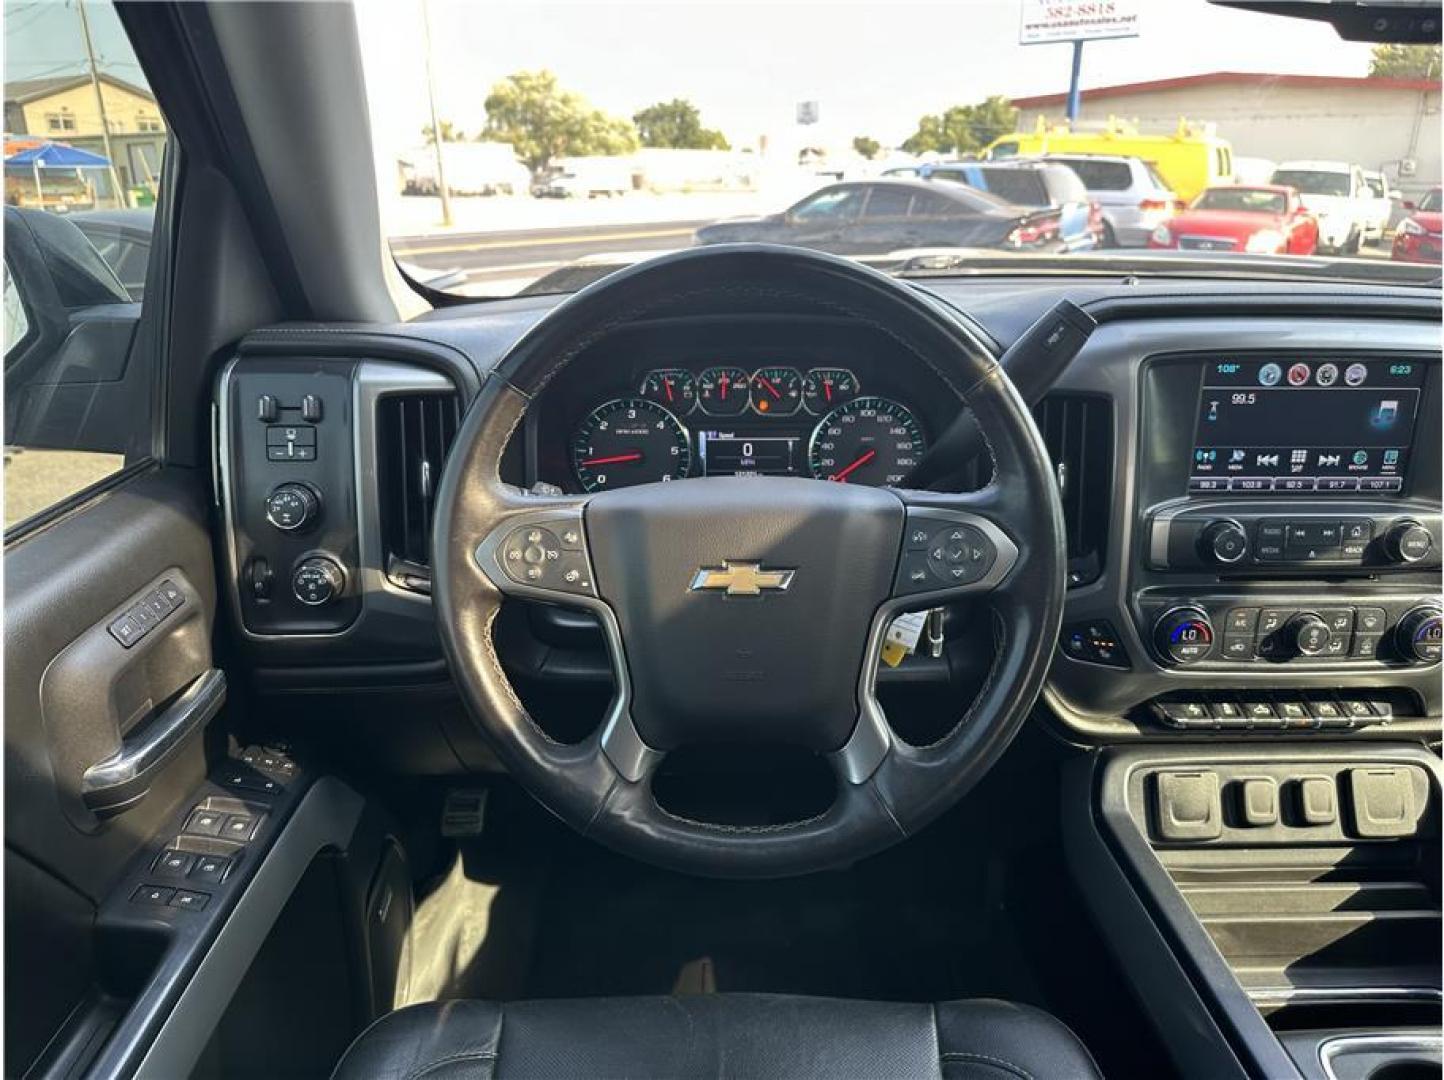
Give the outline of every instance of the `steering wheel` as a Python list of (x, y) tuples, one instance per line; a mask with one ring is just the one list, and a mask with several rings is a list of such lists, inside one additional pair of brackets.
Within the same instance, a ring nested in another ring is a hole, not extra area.
[[(841, 865), (904, 840), (958, 800), (998, 758), (1024, 721), (1042, 686), (1061, 621), (1066, 552), (1060, 503), (1044, 445), (1027, 408), (992, 355), (954, 314), (930, 296), (859, 264), (794, 248), (731, 245), (690, 249), (615, 273), (565, 300), (515, 344), (486, 379), (465, 417), (439, 486), (433, 544), (434, 596), (443, 645), (462, 696), (513, 776), (549, 809), (580, 831), (624, 853), (686, 872), (725, 877), (777, 877)], [(501, 480), (502, 453), (538, 392), (596, 341), (627, 321), (716, 302), (795, 310), (799, 303), (880, 329), (901, 354), (931, 367), (970, 407), (991, 451), (995, 472), (987, 488), (964, 494), (882, 489), (799, 478), (701, 478), (573, 496), (533, 496)], [(983, 689), (949, 732), (930, 746), (907, 745), (891, 731), (873, 689), (884, 632), (896, 615), (965, 596), (986, 599), (995, 617), (996, 655)], [(597, 733), (575, 745), (554, 741), (531, 719), (500, 664), (492, 632), (503, 600), (510, 595), (587, 609), (599, 618), (614, 667), (615, 695)], [(666, 754), (687, 744), (786, 743), (823, 755), (837, 776), (830, 808), (807, 821), (753, 828), (686, 820), (658, 804), (650, 783)]]

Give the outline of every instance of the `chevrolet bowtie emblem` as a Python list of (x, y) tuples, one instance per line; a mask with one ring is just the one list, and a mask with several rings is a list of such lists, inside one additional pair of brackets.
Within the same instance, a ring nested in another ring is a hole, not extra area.
[(690, 588), (694, 590), (724, 590), (727, 596), (758, 596), (764, 590), (786, 590), (792, 582), (795, 571), (791, 569), (763, 569), (758, 562), (740, 562), (724, 561), (723, 567), (700, 568), (692, 580)]

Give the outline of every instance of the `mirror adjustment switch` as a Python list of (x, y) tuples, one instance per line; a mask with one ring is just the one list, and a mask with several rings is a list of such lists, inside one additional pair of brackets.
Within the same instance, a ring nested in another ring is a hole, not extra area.
[(1308, 826), (1320, 826), (1333, 824), (1338, 817), (1335, 781), (1329, 777), (1306, 777), (1300, 780), (1298, 789), (1300, 813), (1303, 823)]
[(1417, 829), (1418, 814), (1415, 808), (1414, 792), (1410, 770), (1403, 767), (1350, 768), (1348, 775), (1355, 833), (1362, 838), (1396, 838), (1413, 836)]
[(1169, 771), (1156, 774), (1156, 796), (1158, 827), (1161, 838), (1170, 841), (1199, 841), (1219, 838), (1222, 829), (1219, 774), (1212, 771)]

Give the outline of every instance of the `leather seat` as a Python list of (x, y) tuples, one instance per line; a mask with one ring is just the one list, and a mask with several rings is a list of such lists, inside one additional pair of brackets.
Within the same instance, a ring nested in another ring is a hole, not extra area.
[(462, 1000), (413, 1006), (382, 1017), (355, 1041), (336, 1069), (336, 1080), (448, 1080), (519, 1077), (632, 1078), (732, 1077), (740, 1080), (941, 1077), (950, 1080), (1083, 1080), (1100, 1076), (1087, 1050), (1063, 1024), (1037, 1009), (995, 1000), (958, 1001), (935, 1005), (767, 995), (740, 994), (538, 1001), (507, 1004)]

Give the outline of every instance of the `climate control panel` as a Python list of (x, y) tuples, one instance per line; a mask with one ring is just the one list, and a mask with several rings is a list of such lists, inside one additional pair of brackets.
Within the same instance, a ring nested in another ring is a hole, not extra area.
[(1444, 629), (1437, 597), (1405, 595), (1315, 596), (1257, 594), (1180, 597), (1146, 592), (1139, 600), (1139, 614), (1159, 661), (1170, 667), (1262, 667), (1266, 665), (1326, 664), (1408, 666), (1438, 663), (1444, 653)]

